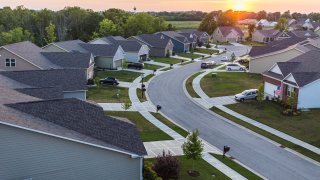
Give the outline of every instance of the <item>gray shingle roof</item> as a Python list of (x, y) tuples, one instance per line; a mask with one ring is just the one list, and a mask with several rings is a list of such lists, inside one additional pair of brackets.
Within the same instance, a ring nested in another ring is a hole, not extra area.
[(2, 75), (6, 77), (16, 81), (20, 83), (25, 84), (32, 87), (61, 87), (63, 91), (67, 91), (86, 90), (87, 86), (86, 87), (87, 82), (86, 75), (83, 69), (52, 69), (50, 70), (44, 70), (22, 71), (14, 71), (0, 72), (0, 75)]
[(64, 41), (52, 43), (70, 52), (73, 51), (83, 52), (84, 53), (89, 53), (79, 45), (84, 43), (86, 43), (80, 40), (70, 40), (68, 41)]
[(55, 124), (77, 132), (98, 140), (100, 140), (115, 147), (120, 150), (140, 155), (147, 155), (146, 151), (137, 131), (136, 126), (133, 124), (110, 117), (105, 116), (102, 108), (92, 104), (76, 99), (61, 99), (59, 100), (40, 101), (11, 104), (5, 105), (19, 111), (29, 114), (33, 116)]
[(223, 35), (224, 36), (226, 36), (233, 30), (237, 32), (239, 36), (244, 36), (244, 34), (240, 28), (236, 26), (222, 26), (218, 27)]
[(6, 45), (2, 47), (4, 48), (23, 58), (37, 66), (43, 69), (55, 68), (56, 66), (46, 59), (41, 53), (46, 51), (41, 48), (37, 46), (29, 41), (26, 41), (22, 42)]
[(119, 46), (120, 45), (126, 53), (127, 52), (139, 52), (142, 46), (141, 44), (136, 41), (122, 40), (117, 41), (112, 43)]
[(177, 32), (173, 31), (164, 31), (156, 33), (157, 34), (161, 33), (171, 38), (179, 41), (183, 43), (190, 43), (186, 37), (182, 35)]
[(116, 53), (119, 47), (119, 46), (112, 45), (106, 44), (80, 44), (82, 48), (86, 49), (87, 51), (91, 53), (95, 56), (102, 56), (111, 57), (115, 56)]
[(166, 48), (170, 40), (169, 38), (165, 36), (161, 39), (161, 35), (159, 34), (141, 34), (143, 35), (133, 36), (143, 42), (145, 42), (148, 46), (160, 48)]
[(189, 42), (193, 42), (193, 43), (197, 42), (197, 36), (194, 35), (189, 33), (178, 33), (184, 36), (188, 39)]
[(44, 87), (42, 88), (32, 88), (14, 89), (17, 91), (24, 94), (34, 97), (42, 99), (59, 99), (63, 98), (63, 92), (61, 87)]
[(42, 52), (42, 56), (43, 55), (50, 61), (54, 64), (59, 66), (63, 68), (81, 68), (85, 69), (89, 67), (90, 63), (91, 55), (91, 53), (70, 52)]

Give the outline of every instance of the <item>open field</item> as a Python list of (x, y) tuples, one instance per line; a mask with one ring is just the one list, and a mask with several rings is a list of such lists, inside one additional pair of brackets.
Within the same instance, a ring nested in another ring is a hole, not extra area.
[(175, 27), (177, 29), (197, 29), (199, 26), (201, 22), (202, 21), (167, 21), (168, 24), (172, 24), (174, 28)]

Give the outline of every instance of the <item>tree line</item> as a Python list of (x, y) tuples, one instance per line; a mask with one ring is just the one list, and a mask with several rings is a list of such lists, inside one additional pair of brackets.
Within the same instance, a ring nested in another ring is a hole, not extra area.
[(36, 10), (28, 9), (22, 6), (19, 6), (13, 9), (9, 7), (3, 7), (0, 11), (0, 45), (29, 40), (40, 46), (43, 46), (54, 41), (60, 41), (76, 39), (80, 39), (84, 41), (88, 41), (94, 38), (110, 35), (117, 35), (127, 37), (134, 35), (145, 33), (154, 33), (154, 32), (166, 30), (168, 27), (163, 17), (156, 17), (146, 13), (138, 13), (136, 14), (118, 9), (111, 9), (101, 12), (96, 12), (92, 10), (78, 7), (67, 7), (59, 11), (53, 11), (48, 9)]

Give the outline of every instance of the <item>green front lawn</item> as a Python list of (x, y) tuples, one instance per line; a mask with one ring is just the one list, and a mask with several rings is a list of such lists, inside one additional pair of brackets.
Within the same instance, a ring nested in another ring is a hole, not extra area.
[(152, 64), (144, 63), (144, 69), (153, 70), (162, 68), (165, 66), (161, 66)]
[(266, 101), (263, 102), (262, 107), (260, 107), (257, 101), (251, 101), (249, 102), (241, 103), (229, 105), (227, 107), (237, 112), (255, 120), (295, 137), (301, 140), (311, 144), (317, 147), (320, 147), (320, 123), (319, 119), (320, 115), (320, 109), (316, 110), (311, 110), (307, 112), (302, 112), (301, 116), (292, 116), (294, 117), (286, 116), (281, 114), (282, 106), (274, 102)]
[(168, 64), (174, 64), (181, 63), (181, 59), (172, 58), (160, 57), (152, 57), (150, 58), (156, 62), (158, 62)]
[(200, 98), (200, 97), (195, 91), (193, 88), (192, 83), (194, 79), (195, 78), (204, 72), (199, 72), (192, 75), (192, 76), (187, 79), (186, 84), (186, 88), (189, 94), (192, 98)]
[(114, 77), (120, 81), (128, 82), (132, 82), (133, 81), (138, 77), (142, 74), (141, 73), (128, 71), (124, 70), (118, 71), (114, 71), (109, 70), (105, 71), (97, 71), (96, 74), (96, 80), (101, 79), (108, 77)]
[(145, 76), (143, 81), (146, 82), (148, 82), (151, 78), (155, 76), (154, 74), (150, 74), (146, 76)]
[(148, 100), (147, 99), (145, 95), (145, 92), (143, 92), (143, 98), (142, 95), (142, 90), (139, 88), (137, 88), (137, 95), (140, 101), (140, 102), (144, 102)]
[(170, 128), (174, 130), (176, 132), (180, 134), (181, 136), (186, 137), (190, 134), (189, 133), (172, 122), (164, 117), (159, 113), (151, 113), (153, 116), (166, 125)]
[(222, 155), (214, 154), (210, 154), (212, 155), (224, 164), (226, 165), (240, 174), (246, 178), (250, 180), (259, 180), (263, 179), (261, 178), (255, 174), (244, 167), (237, 163), (231, 159), (227, 157), (223, 158), (223, 156)]
[[(200, 174), (200, 176), (196, 177), (192, 177), (188, 175), (187, 171), (192, 169), (192, 165), (193, 161), (185, 158), (184, 156), (179, 156), (178, 158), (180, 162), (180, 172), (179, 179), (184, 180), (209, 180), (214, 179), (225, 180), (230, 179), (230, 178), (212, 166), (204, 160), (202, 159), (197, 160), (194, 162), (195, 166), (195, 170), (199, 172)], [(149, 162), (154, 163), (155, 161), (155, 159), (145, 159), (143, 160)]]
[(253, 89), (258, 88), (259, 84), (263, 81), (261, 75), (253, 74), (238, 72), (218, 72), (216, 77), (215, 78), (211, 77), (211, 74), (206, 75), (201, 81), (201, 87), (206, 94), (210, 97), (215, 97), (233, 95), (241, 92), (247, 89)]
[(128, 119), (135, 124), (136, 124), (138, 130), (140, 134), (140, 136), (143, 142), (158, 141), (169, 140), (173, 140), (173, 138), (152, 124), (141, 115), (140, 113), (136, 112), (114, 112), (108, 111), (107, 110), (106, 115), (111, 116), (127, 118)]
[(197, 49), (192, 50), (195, 52), (211, 55), (212, 54), (220, 53), (219, 52), (218, 50), (206, 49), (201, 48), (197, 48)]
[(257, 127), (239, 119), (231, 115), (226, 113), (215, 107), (214, 107), (210, 109), (212, 110), (212, 111), (240, 125), (251, 130), (252, 131), (261, 135), (278, 143), (285, 147), (287, 147), (296, 151), (317, 161), (320, 162), (320, 155), (317, 154), (313, 152), (298, 145), (292, 143), (279, 137), (268, 132)]
[(190, 53), (177, 53), (177, 55), (183, 57), (192, 59), (193, 58), (194, 59), (202, 57), (201, 55)]
[[(94, 101), (97, 103), (119, 103), (130, 102), (128, 91), (128, 90), (129, 89), (120, 87), (112, 86), (99, 86), (95, 87), (90, 87), (87, 92), (87, 99), (90, 100)], [(119, 98), (117, 95), (119, 92)]]

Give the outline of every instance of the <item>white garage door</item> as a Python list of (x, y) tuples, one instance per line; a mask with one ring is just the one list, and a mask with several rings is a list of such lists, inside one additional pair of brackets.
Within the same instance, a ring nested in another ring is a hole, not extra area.
[(275, 90), (276, 92), (278, 86), (267, 82), (265, 82), (264, 86), (264, 90), (265, 96), (274, 97), (275, 93)]

